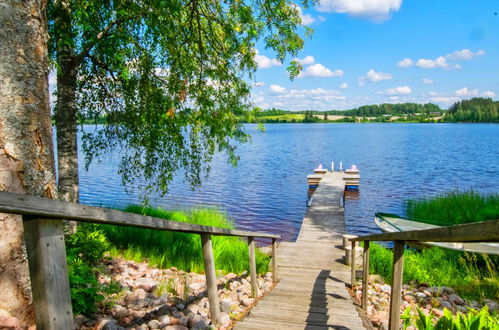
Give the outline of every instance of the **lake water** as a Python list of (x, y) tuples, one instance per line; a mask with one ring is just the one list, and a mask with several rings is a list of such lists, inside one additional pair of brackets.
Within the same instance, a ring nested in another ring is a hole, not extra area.
[[(245, 129), (253, 135), (252, 142), (240, 146), (238, 153), (240, 160), (238, 167), (231, 167), (224, 155), (218, 155), (214, 161), (210, 175), (201, 188), (194, 191), (177, 176), (168, 195), (164, 197), (152, 196), (151, 204), (170, 209), (189, 208), (195, 206), (214, 206), (226, 211), (241, 229), (279, 233), (286, 240), (296, 239), (306, 209), (307, 183), (306, 177), (320, 163), (329, 168), (333, 160), (337, 169), (341, 160), (344, 167), (354, 164), (360, 169), (361, 181), (359, 194), (347, 194), (345, 213), (348, 230), (356, 235), (379, 232), (373, 222), (374, 213), (378, 211), (403, 214), (405, 199), (425, 197), (456, 189), (473, 189), (484, 193), (497, 192), (499, 187), (499, 125), (493, 124), (267, 124), (265, 133), (258, 132), (255, 125), (249, 124)], [(109, 155), (99, 163), (94, 162), (87, 173), (81, 163), (80, 170), (81, 203), (103, 206), (120, 207), (140, 201), (136, 195), (128, 195), (120, 184), (117, 168), (119, 156), (117, 152)], [(84, 130), (94, 130), (95, 126), (86, 126)]]

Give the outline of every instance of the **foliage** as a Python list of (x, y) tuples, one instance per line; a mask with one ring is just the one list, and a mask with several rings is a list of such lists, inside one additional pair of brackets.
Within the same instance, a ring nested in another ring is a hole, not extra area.
[(68, 266), (68, 271), (73, 309), (75, 315), (79, 314), (92, 315), (96, 310), (97, 303), (103, 302), (104, 295), (101, 293), (107, 289), (97, 281), (97, 265), (102, 258), (109, 245), (103, 232), (98, 229), (97, 225), (89, 224), (80, 224), (76, 233), (66, 237), (66, 247)]
[(421, 309), (417, 308), (417, 314), (414, 318), (411, 314), (411, 309), (407, 308), (404, 312), (401, 317), (403, 321), (403, 328), (407, 329), (410, 325), (414, 325), (418, 330), (493, 330), (499, 328), (499, 318), (495, 317), (489, 313), (488, 308), (486, 306), (479, 311), (470, 309), (468, 313), (466, 314), (459, 312), (454, 316), (448, 309), (445, 309), (442, 317), (435, 321), (431, 315), (426, 315)]
[(431, 198), (410, 200), (406, 201), (406, 213), (409, 218), (438, 225), (451, 225), (499, 219), (499, 194), (496, 193), (487, 195), (482, 195), (477, 192), (473, 191), (456, 191), (443, 194)]
[(449, 109), (445, 117), (445, 121), (458, 122), (499, 122), (499, 101), (494, 101), (489, 98), (471, 98), (473, 99), (459, 101), (453, 104)]
[(356, 108), (350, 110), (340, 111), (337, 110), (327, 111), (328, 114), (335, 115), (355, 116), (368, 117), (376, 117), (384, 115), (410, 115), (423, 114), (428, 115), (431, 113), (439, 113), (443, 111), (436, 105), (431, 103), (424, 104), (412, 103), (404, 103), (394, 104), (386, 103), (382, 104), (367, 105)]
[[(146, 192), (155, 190), (165, 194), (174, 172), (185, 169), (187, 181), (194, 185), (200, 184), (202, 174), (209, 170), (209, 162), (216, 151), (226, 152), (232, 162), (236, 161), (235, 151), (237, 143), (248, 139), (237, 117), (250, 109), (251, 80), (256, 69), (256, 45), (272, 50), (282, 63), (288, 55), (295, 57), (304, 44), (301, 35), (308, 35), (312, 30), (301, 26), (298, 4), (305, 7), (315, 4), (315, 0), (303, 0), (296, 3), (277, 0), (249, 0), (222, 2), (206, 0), (196, 1), (162, 0), (140, 1), (49, 1), (47, 13), (49, 22), (49, 54), (58, 75), (57, 111), (72, 111), (72, 97), (76, 98), (78, 114), (61, 115), (57, 125), (72, 127), (65, 121), (76, 120), (77, 115), (82, 118), (106, 118), (104, 129), (84, 133), (82, 146), (87, 163), (120, 146), (122, 157), (119, 170), (124, 184), (129, 187), (137, 187)], [(299, 65), (293, 61), (289, 71), (292, 79), (299, 73)]]
[(305, 115), (302, 121), (304, 123), (314, 123), (320, 121), (320, 119), (314, 116), (314, 115), (311, 111), (307, 111), (306, 110)]
[[(200, 272), (204, 270), (200, 237), (198, 234), (193, 234), (143, 229), (130, 227), (107, 226), (101, 226), (113, 246), (111, 254), (120, 255), (126, 258), (140, 261), (147, 259), (152, 265), (163, 268), (174, 266), (182, 270)], [(175, 211), (169, 211), (159, 208), (144, 207), (132, 205), (126, 208), (125, 211), (176, 221), (225, 228), (234, 228), (233, 224), (228, 219), (226, 215), (214, 209), (196, 209), (189, 212)], [(248, 247), (246, 242), (236, 237), (218, 236), (212, 236), (216, 269), (225, 271), (239, 273), (249, 269)], [(257, 250), (256, 256), (257, 260), (257, 272), (262, 273), (267, 272), (269, 257)]]
[[(499, 299), (499, 276), (498, 272), (499, 258), (495, 256), (486, 256), (475, 254), (471, 254), (435, 247), (420, 250), (409, 249), (404, 252), (404, 282), (427, 283), (433, 286), (449, 286), (453, 288), (461, 295), (466, 298), (479, 300), (484, 298)], [(392, 282), (392, 265), (393, 255), (392, 250), (374, 243), (371, 245), (370, 262), (370, 272), (381, 275), (388, 282)]]

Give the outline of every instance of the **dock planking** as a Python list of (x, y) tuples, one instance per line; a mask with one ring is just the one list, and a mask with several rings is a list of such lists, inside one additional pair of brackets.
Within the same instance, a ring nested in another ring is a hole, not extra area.
[(345, 286), (350, 280), (350, 268), (343, 263), (342, 236), (346, 231), (343, 207), (339, 206), (345, 190), (344, 174), (339, 172), (328, 172), (324, 176), (314, 194), (313, 202), (306, 213), (296, 242), (281, 242), (278, 247), (277, 254), (278, 276), (279, 282), (272, 292), (263, 299), (254, 307), (246, 318), (235, 325), (235, 329), (365, 329), (355, 307)]

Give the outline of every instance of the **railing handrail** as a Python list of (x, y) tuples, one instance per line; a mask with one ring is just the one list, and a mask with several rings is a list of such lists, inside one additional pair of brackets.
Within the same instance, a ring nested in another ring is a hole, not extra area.
[(68, 220), (135, 227), (171, 231), (201, 234), (246, 237), (273, 238), (274, 239), (280, 238), (280, 235), (215, 227), (187, 223), (130, 213), (111, 209), (79, 204), (57, 200), (2, 191), (0, 191), (0, 213), (5, 213), (18, 214), (35, 218), (42, 218)]
[(428, 229), (385, 233), (362, 236), (350, 239), (350, 241), (395, 241), (399, 240), (408, 241), (431, 242), (499, 242), (499, 219), (491, 220), (479, 222)]

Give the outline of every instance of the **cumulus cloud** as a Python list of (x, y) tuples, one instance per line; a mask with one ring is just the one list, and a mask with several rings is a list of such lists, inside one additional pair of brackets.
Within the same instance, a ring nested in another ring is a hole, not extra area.
[(400, 87), (390, 88), (392, 89), (388, 89), (382, 94), (391, 95), (408, 95), (412, 93), (412, 89), (408, 86), (398, 86)]
[(258, 68), (262, 69), (269, 68), (275, 66), (280, 66), (283, 64), (280, 62), (276, 59), (271, 59), (266, 56), (262, 55), (260, 55), (258, 50), (255, 50), (256, 52), (254, 59), (257, 64)]
[(403, 0), (322, 0), (316, 9), (323, 12), (332, 12), (351, 15), (350, 16), (365, 18), (378, 22), (386, 20), (390, 17), (391, 13), (399, 10)]
[(301, 22), (303, 26), (306, 26), (311, 24), (315, 22), (317, 20), (312, 15), (308, 14), (304, 14), (302, 8), (299, 6), (295, 4), (292, 4), (292, 5), (298, 12), (300, 19), (301, 17)]
[(331, 70), (323, 65), (319, 63), (317, 63), (309, 66), (301, 72), (300, 73), (297, 77), (299, 78), (310, 77), (324, 77), (343, 76), (344, 72), (341, 70), (335, 69), (337, 70)]
[(280, 94), (277, 98), (284, 99), (305, 99), (323, 101), (344, 100), (345, 98), (339, 91), (327, 89), (319, 88), (313, 89), (293, 89), (288, 92)]
[(282, 93), (286, 92), (286, 88), (283, 87), (275, 84), (271, 84), (269, 88), (270, 88), (271, 92), (278, 94), (282, 94)]
[(345, 89), (349, 88), (349, 85), (346, 83), (342, 83), (339, 87), (343, 89)]
[(255, 87), (261, 87), (265, 85), (265, 83), (260, 81), (256, 82), (252, 85)]
[(463, 67), (459, 64), (449, 65), (448, 60), (454, 61), (463, 60), (470, 60), (476, 57), (484, 55), (485, 51), (481, 50), (474, 52), (468, 49), (461, 49), (463, 50), (458, 50), (443, 56), (440, 56), (434, 59), (429, 59), (421, 58), (417, 60), (413, 60), (410, 58), (405, 58), (398, 62), (398, 66), (407, 68), (408, 67), (414, 66), (425, 69), (435, 68), (454, 69), (460, 69)]
[(385, 80), (389, 80), (392, 79), (392, 75), (387, 73), (379, 72), (375, 71), (374, 69), (370, 69), (365, 75), (358, 78), (358, 84), (361, 86), (365, 86), (366, 82), (370, 81), (371, 82), (377, 82)]
[(485, 91), (480, 94), (485, 97), (493, 98), (497, 95), (494, 92), (490, 91)]
[(467, 87), (463, 87), (463, 88), (456, 90), (454, 92), (455, 95), (461, 97), (471, 97), (478, 96), (478, 93), (479, 95), (478, 89), (468, 89)]
[(404, 59), (398, 62), (398, 66), (401, 67), (409, 67), (413, 65), (413, 60), (409, 58), (404, 58)]
[(315, 60), (313, 56), (308, 55), (302, 59), (296, 58), (294, 58), (294, 62), (295, 61), (303, 65), (310, 65), (315, 63)]
[(436, 97), (432, 97), (430, 100), (435, 103), (443, 103), (448, 104), (453, 103), (459, 100), (459, 97), (445, 96), (434, 96)]
[(474, 52), (468, 49), (461, 49), (463, 50), (454, 51), (454, 52), (447, 55), (445, 56), (448, 58), (454, 60), (470, 60), (474, 58), (474, 57), (481, 56), (485, 54), (485, 51), (481, 50)]
[(433, 84), (434, 82), (433, 80), (425, 78), (422, 78), (421, 81), (425, 84)]

